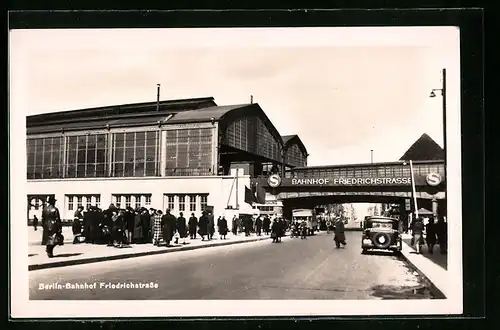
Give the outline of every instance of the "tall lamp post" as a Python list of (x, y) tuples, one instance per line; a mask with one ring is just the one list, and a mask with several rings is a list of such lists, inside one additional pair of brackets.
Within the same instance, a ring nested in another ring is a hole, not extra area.
[(372, 176), (374, 175), (373, 170), (373, 149), (371, 149), (370, 152), (370, 175)]
[[(436, 91), (440, 91), (442, 98), (442, 107), (443, 125), (443, 129), (444, 161), (444, 170), (445, 184), (447, 187), (447, 131), (446, 110), (447, 106), (446, 101), (447, 83), (446, 68), (442, 68), (442, 89), (432, 89), (429, 97), (433, 98), (436, 97)], [(446, 190), (447, 190), (445, 187), (445, 198), (447, 197)]]

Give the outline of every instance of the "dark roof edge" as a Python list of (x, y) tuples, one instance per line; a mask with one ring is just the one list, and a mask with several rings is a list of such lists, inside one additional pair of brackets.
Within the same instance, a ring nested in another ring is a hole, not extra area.
[[(97, 107), (86, 108), (53, 112), (33, 115), (27, 116), (27, 120), (33, 120), (37, 118), (48, 118), (56, 116), (71, 115), (90, 113), (97, 111), (120, 109), (138, 108), (143, 107), (147, 108), (156, 106), (158, 102), (154, 101), (152, 102), (130, 103), (129, 104), (113, 105)], [(214, 97), (201, 97), (199, 98), (182, 99), (172, 100), (164, 100), (159, 102), (160, 106), (180, 104), (184, 103), (203, 102), (214, 101)]]
[[(156, 117), (160, 116), (167, 117), (173, 114), (168, 112), (158, 111), (147, 111), (139, 113), (127, 113), (118, 115), (120, 119), (135, 118), (139, 118)], [(74, 118), (67, 118), (69, 119), (53, 120), (47, 123), (26, 123), (28, 127), (43, 127), (49, 125), (65, 124), (74, 122)], [(88, 122), (97, 121), (109, 120), (110, 121), (119, 119), (113, 118), (113, 116), (93, 116), (91, 117), (81, 118)]]

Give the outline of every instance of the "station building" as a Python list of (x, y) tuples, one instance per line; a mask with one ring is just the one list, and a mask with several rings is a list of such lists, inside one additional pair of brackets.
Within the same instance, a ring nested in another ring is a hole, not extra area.
[(55, 197), (63, 219), (72, 219), (75, 209), (81, 205), (86, 209), (92, 205), (105, 209), (111, 204), (120, 207), (145, 207), (165, 210), (169, 208), (175, 216), (182, 212), (187, 218), (193, 212), (198, 218), (206, 207), (213, 207), (215, 217), (224, 214), (228, 220), (235, 214), (253, 214), (252, 204), (265, 202), (265, 198), (252, 183), (251, 178), (277, 173), (284, 175), (293, 168), (307, 165), (307, 150), (297, 135), (282, 136), (257, 103), (218, 106), (212, 97), (120, 105), (67, 111), (28, 116), (27, 121), (27, 188), (28, 220), (41, 211), (42, 204), (50, 195)]

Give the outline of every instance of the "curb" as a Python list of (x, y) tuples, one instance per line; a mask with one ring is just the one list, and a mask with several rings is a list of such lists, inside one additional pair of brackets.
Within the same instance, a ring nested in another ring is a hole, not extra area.
[[(447, 299), (446, 295), (444, 294), (442, 290), (437, 287), (416, 265), (412, 262), (410, 260), (402, 251), (400, 255), (404, 260), (409, 267), (410, 268), (418, 273), (418, 275), (422, 278), (424, 282), (429, 288), (429, 289), (434, 297), (434, 299)], [(403, 242), (403, 244), (405, 244), (409, 247), (410, 247), (407, 243)]]
[(121, 255), (117, 255), (93, 257), (82, 259), (62, 261), (58, 261), (40, 264), (33, 264), (28, 266), (28, 271), (40, 270), (43, 269), (54, 268), (77, 265), (107, 261), (126, 259), (145, 256), (164, 254), (168, 253), (193, 250), (212, 247), (233, 245), (238, 244), (261, 241), (271, 238), (269, 237), (262, 237), (253, 239), (236, 241), (232, 241), (220, 243), (210, 243), (205, 245), (185, 246), (150, 251), (133, 253)]

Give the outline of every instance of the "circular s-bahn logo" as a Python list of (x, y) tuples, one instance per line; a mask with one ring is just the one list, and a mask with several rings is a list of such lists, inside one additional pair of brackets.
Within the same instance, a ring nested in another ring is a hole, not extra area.
[(429, 173), (426, 177), (426, 181), (428, 185), (435, 187), (439, 185), (442, 181), (441, 175), (440, 175), (437, 173)]
[(277, 174), (273, 174), (269, 176), (267, 180), (269, 186), (273, 188), (274, 188), (278, 187), (281, 183), (282, 181), (281, 177)]

